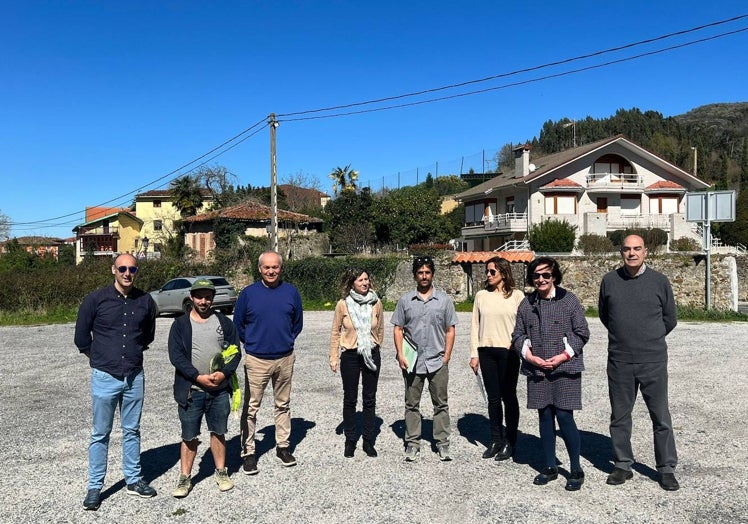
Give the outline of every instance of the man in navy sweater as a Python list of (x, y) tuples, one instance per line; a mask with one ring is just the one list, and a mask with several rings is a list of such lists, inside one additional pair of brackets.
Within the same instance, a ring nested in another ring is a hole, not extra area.
[(284, 466), (295, 466), (296, 460), (289, 450), (291, 428), (290, 405), (291, 384), (295, 359), (294, 344), (303, 327), (303, 315), (301, 297), (294, 286), (281, 280), (282, 257), (274, 251), (268, 251), (260, 255), (258, 263), (261, 280), (243, 289), (237, 301), (233, 320), (245, 350), (245, 400), (241, 428), (241, 453), (244, 473), (250, 475), (258, 473), (255, 445), (256, 414), (260, 407), (263, 395), (268, 382), (272, 382), (275, 406), (276, 444), (276, 456)]
[(674, 474), (677, 458), (673, 428), (668, 403), (667, 347), (666, 337), (676, 326), (676, 307), (673, 292), (668, 278), (645, 265), (647, 251), (643, 239), (637, 235), (629, 235), (624, 239), (621, 248), (624, 266), (605, 275), (601, 283), (598, 306), (600, 319), (608, 331), (608, 380), (611, 409), (610, 430), (615, 468), (606, 480), (609, 485), (619, 485), (634, 477), (631, 469), (634, 462), (631, 440), (633, 406), (639, 389), (646, 404), (653, 424), (655, 457), (660, 486), (669, 492), (680, 488)]

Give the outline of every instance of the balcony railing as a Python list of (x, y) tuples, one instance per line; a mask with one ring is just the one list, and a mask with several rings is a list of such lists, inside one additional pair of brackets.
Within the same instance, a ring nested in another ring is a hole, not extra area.
[(659, 214), (639, 214), (635, 215), (630, 215), (608, 216), (607, 225), (609, 229), (640, 228), (659, 228), (667, 230), (670, 226), (670, 219), (671, 215)]
[(119, 227), (110, 227), (106, 228), (100, 227), (96, 227), (94, 228), (81, 228), (79, 232), (79, 236), (86, 236), (99, 235), (117, 237), (119, 236)]
[(513, 225), (520, 225), (525, 228), (527, 220), (527, 213), (507, 213), (505, 214), (501, 214), (493, 215), (485, 219), (484, 220), (484, 228), (488, 230), (491, 229), (500, 229), (510, 227)]
[(642, 189), (644, 184), (641, 176), (636, 174), (605, 173), (586, 174), (586, 182), (587, 188), (634, 189)]

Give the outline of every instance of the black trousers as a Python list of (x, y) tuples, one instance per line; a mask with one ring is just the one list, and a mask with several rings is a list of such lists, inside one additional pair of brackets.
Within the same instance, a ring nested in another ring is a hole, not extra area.
[(500, 442), (508, 441), (512, 446), (516, 445), (520, 413), (516, 391), (520, 365), (520, 359), (516, 352), (504, 348), (486, 347), (480, 347), (478, 350), (480, 367), (488, 401), (488, 410), (492, 442)]
[(377, 367), (377, 371), (372, 371), (365, 365), (362, 357), (354, 350), (342, 351), (340, 362), (340, 372), (342, 380), (344, 393), (343, 406), (343, 416), (344, 432), (346, 440), (357, 441), (358, 437), (355, 418), (358, 396), (359, 379), (361, 379), (362, 387), (363, 421), (362, 435), (365, 440), (373, 442), (375, 421), (376, 396), (379, 374), (381, 367), (381, 359), (379, 347), (372, 350), (372, 358)]

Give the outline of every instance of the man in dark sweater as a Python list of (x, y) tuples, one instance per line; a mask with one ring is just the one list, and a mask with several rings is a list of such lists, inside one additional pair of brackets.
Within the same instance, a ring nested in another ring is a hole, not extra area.
[(250, 475), (258, 473), (255, 445), (256, 414), (260, 407), (265, 388), (272, 382), (275, 406), (276, 442), (276, 456), (284, 466), (295, 466), (296, 460), (289, 450), (291, 426), (290, 405), (291, 384), (295, 359), (294, 344), (303, 327), (303, 315), (301, 298), (295, 286), (281, 280), (282, 260), (279, 254), (269, 250), (260, 256), (258, 264), (261, 279), (242, 290), (237, 301), (233, 320), (245, 350), (245, 400), (241, 428), (241, 452), (244, 473)]
[(609, 485), (619, 485), (634, 477), (631, 469), (634, 462), (631, 440), (633, 406), (639, 389), (646, 404), (653, 424), (656, 467), (659, 474), (659, 484), (665, 490), (674, 491), (680, 488), (674, 474), (677, 458), (673, 429), (668, 403), (667, 349), (666, 337), (676, 325), (676, 307), (673, 293), (668, 278), (645, 265), (647, 250), (641, 236), (631, 235), (624, 239), (621, 249), (624, 266), (605, 275), (601, 283), (598, 306), (600, 319), (608, 331), (608, 364), (607, 368), (611, 413), (610, 428), (615, 468), (606, 480)]

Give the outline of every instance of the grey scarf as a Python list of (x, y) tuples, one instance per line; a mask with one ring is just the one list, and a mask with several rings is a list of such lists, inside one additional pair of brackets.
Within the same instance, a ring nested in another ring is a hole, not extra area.
[(345, 300), (349, 313), (351, 321), (357, 333), (357, 353), (362, 356), (365, 364), (371, 371), (376, 371), (377, 367), (372, 358), (372, 349), (376, 346), (371, 335), (371, 323), (373, 306), (379, 299), (376, 293), (371, 290), (365, 295), (360, 294), (351, 289), (348, 296)]

